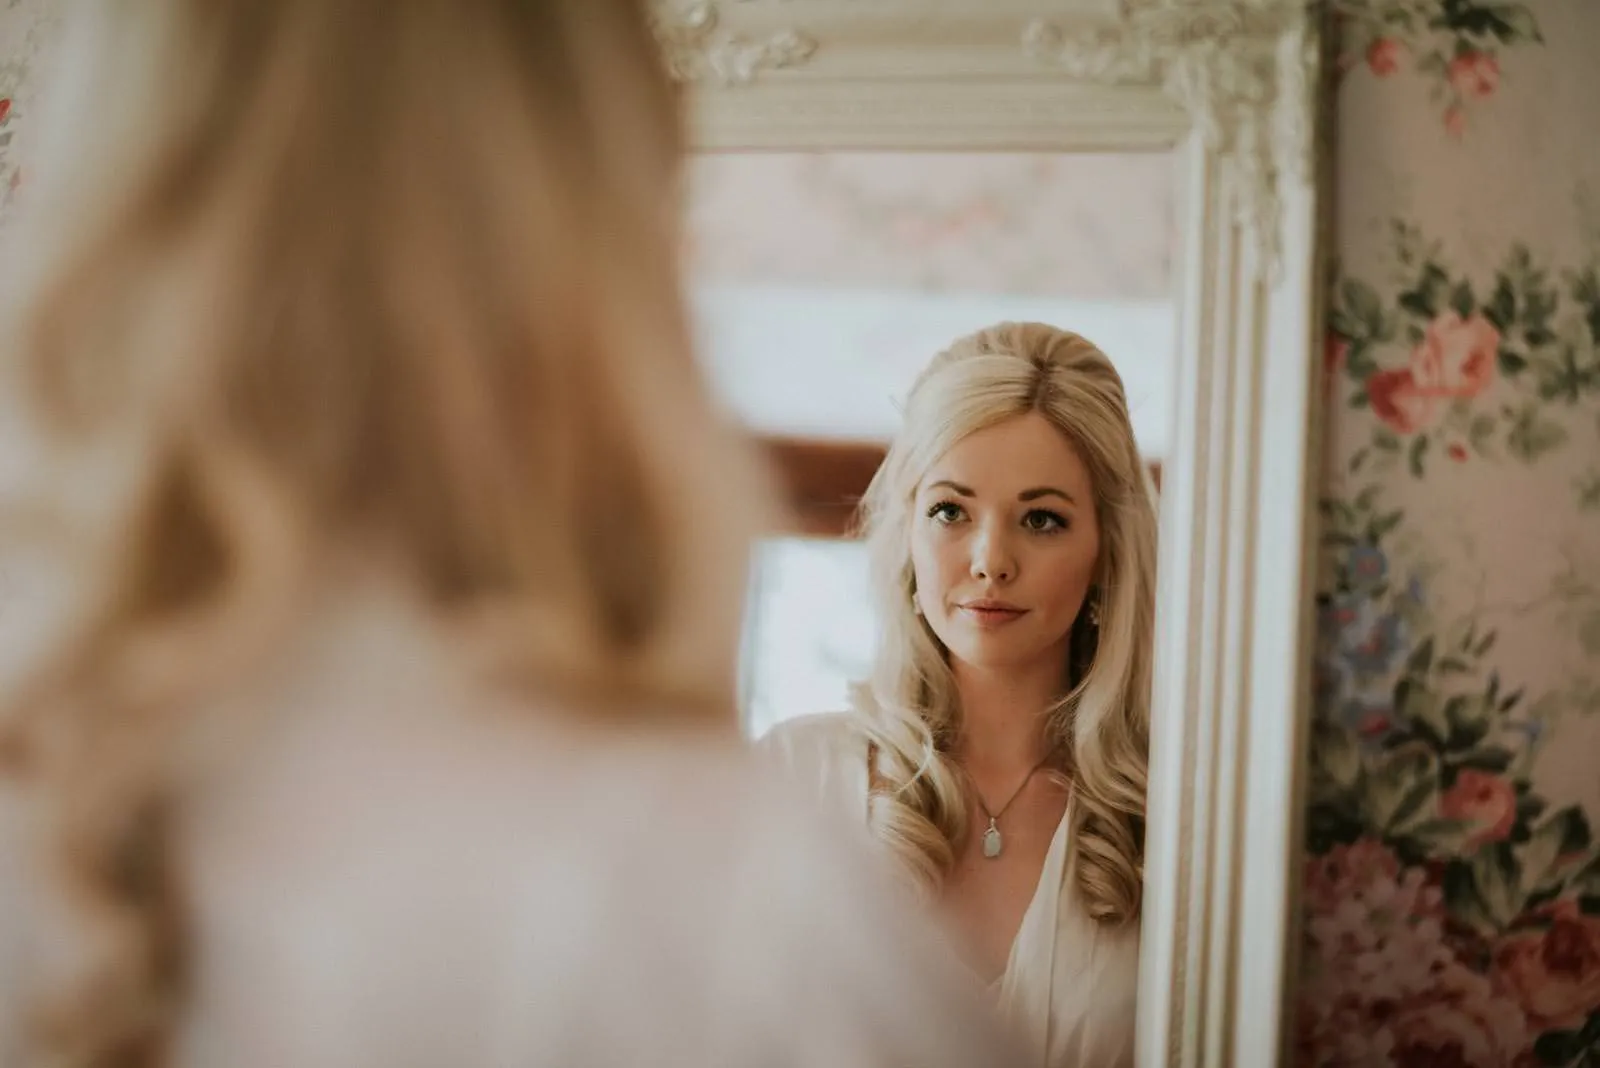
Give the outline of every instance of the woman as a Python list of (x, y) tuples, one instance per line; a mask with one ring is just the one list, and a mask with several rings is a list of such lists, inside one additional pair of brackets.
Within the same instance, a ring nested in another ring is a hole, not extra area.
[(716, 420), (692, 364), (675, 268), (678, 114), (640, 10), (624, 0), (103, 0), (85, 9), (64, 51), (2, 328), (3, 557), (61, 581), (32, 587), (27, 648), (8, 648), (0, 678), (0, 1063), (85, 1066), (728, 1065), (1011, 1064), (962, 979), (881, 897), (857, 858), (758, 787), (739, 751), (730, 700), (741, 561), (765, 491), (744, 449)]
[(1153, 612), (1155, 517), (1148, 475), (1136, 447), (1121, 380), (1104, 354), (1083, 338), (1044, 325), (1007, 323), (960, 340), (933, 361), (911, 390), (902, 431), (868, 490), (862, 509), (882, 628), (874, 675), (857, 693), (851, 714), (807, 717), (777, 727), (762, 744), (833, 805), (865, 817), (882, 850), (945, 912), (969, 963), (1037, 1045), (1040, 1066), (1132, 1064)]

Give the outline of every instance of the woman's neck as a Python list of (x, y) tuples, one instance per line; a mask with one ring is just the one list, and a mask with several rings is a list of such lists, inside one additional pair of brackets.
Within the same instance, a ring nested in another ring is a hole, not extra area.
[(1046, 732), (1046, 709), (1061, 696), (1061, 669), (1049, 661), (1036, 670), (1009, 668), (983, 668), (961, 663), (953, 664), (961, 706), (961, 736), (957, 743), (957, 754), (967, 765), (995, 769), (1032, 768), (1046, 757), (1053, 745)]

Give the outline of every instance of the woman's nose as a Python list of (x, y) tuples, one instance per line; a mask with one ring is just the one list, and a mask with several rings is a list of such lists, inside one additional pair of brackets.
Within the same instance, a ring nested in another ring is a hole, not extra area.
[(970, 564), (970, 573), (973, 578), (996, 583), (1008, 582), (1015, 577), (1016, 567), (1015, 560), (1005, 543), (1005, 538), (996, 531), (984, 530), (979, 532), (973, 543)]

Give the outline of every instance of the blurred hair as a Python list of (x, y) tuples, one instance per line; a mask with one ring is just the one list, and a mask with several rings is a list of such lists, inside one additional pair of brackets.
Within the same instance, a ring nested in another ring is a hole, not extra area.
[(46, 1003), (39, 1044), (52, 1065), (149, 1066), (164, 1060), (183, 999), (186, 967), (182, 889), (173, 875), (171, 830), (184, 738), (272, 649), (317, 588), (374, 559), (442, 618), (481, 638), (507, 685), (558, 695), (565, 707), (621, 718), (633, 710), (735, 730), (733, 686), (743, 561), (767, 497), (753, 457), (712, 409), (693, 360), (677, 270), (680, 109), (638, 2), (631, 0), (98, 0), (72, 24), (25, 205), (0, 342), (0, 370), (42, 445), (38, 479), (0, 505), (5, 542), (48, 539), (72, 580), (71, 619), (0, 697), (0, 755), (49, 813), (49, 841), (94, 949), (85, 981)]

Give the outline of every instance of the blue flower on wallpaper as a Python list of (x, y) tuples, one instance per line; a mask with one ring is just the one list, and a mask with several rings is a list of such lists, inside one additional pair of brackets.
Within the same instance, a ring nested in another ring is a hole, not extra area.
[(1369, 694), (1357, 694), (1333, 707), (1335, 711), (1338, 724), (1368, 745), (1377, 744), (1395, 728), (1395, 722), (1393, 703), (1387, 696), (1376, 696)]
[(1383, 581), (1387, 577), (1389, 570), (1388, 560), (1383, 551), (1374, 545), (1358, 544), (1350, 548), (1346, 562), (1347, 572), (1352, 581), (1362, 586), (1371, 586)]
[(1384, 610), (1378, 601), (1362, 593), (1338, 595), (1323, 609), (1322, 633), (1331, 639), (1332, 651), (1342, 665), (1358, 676), (1383, 676), (1395, 668), (1409, 646), (1410, 628), (1398, 612)]

